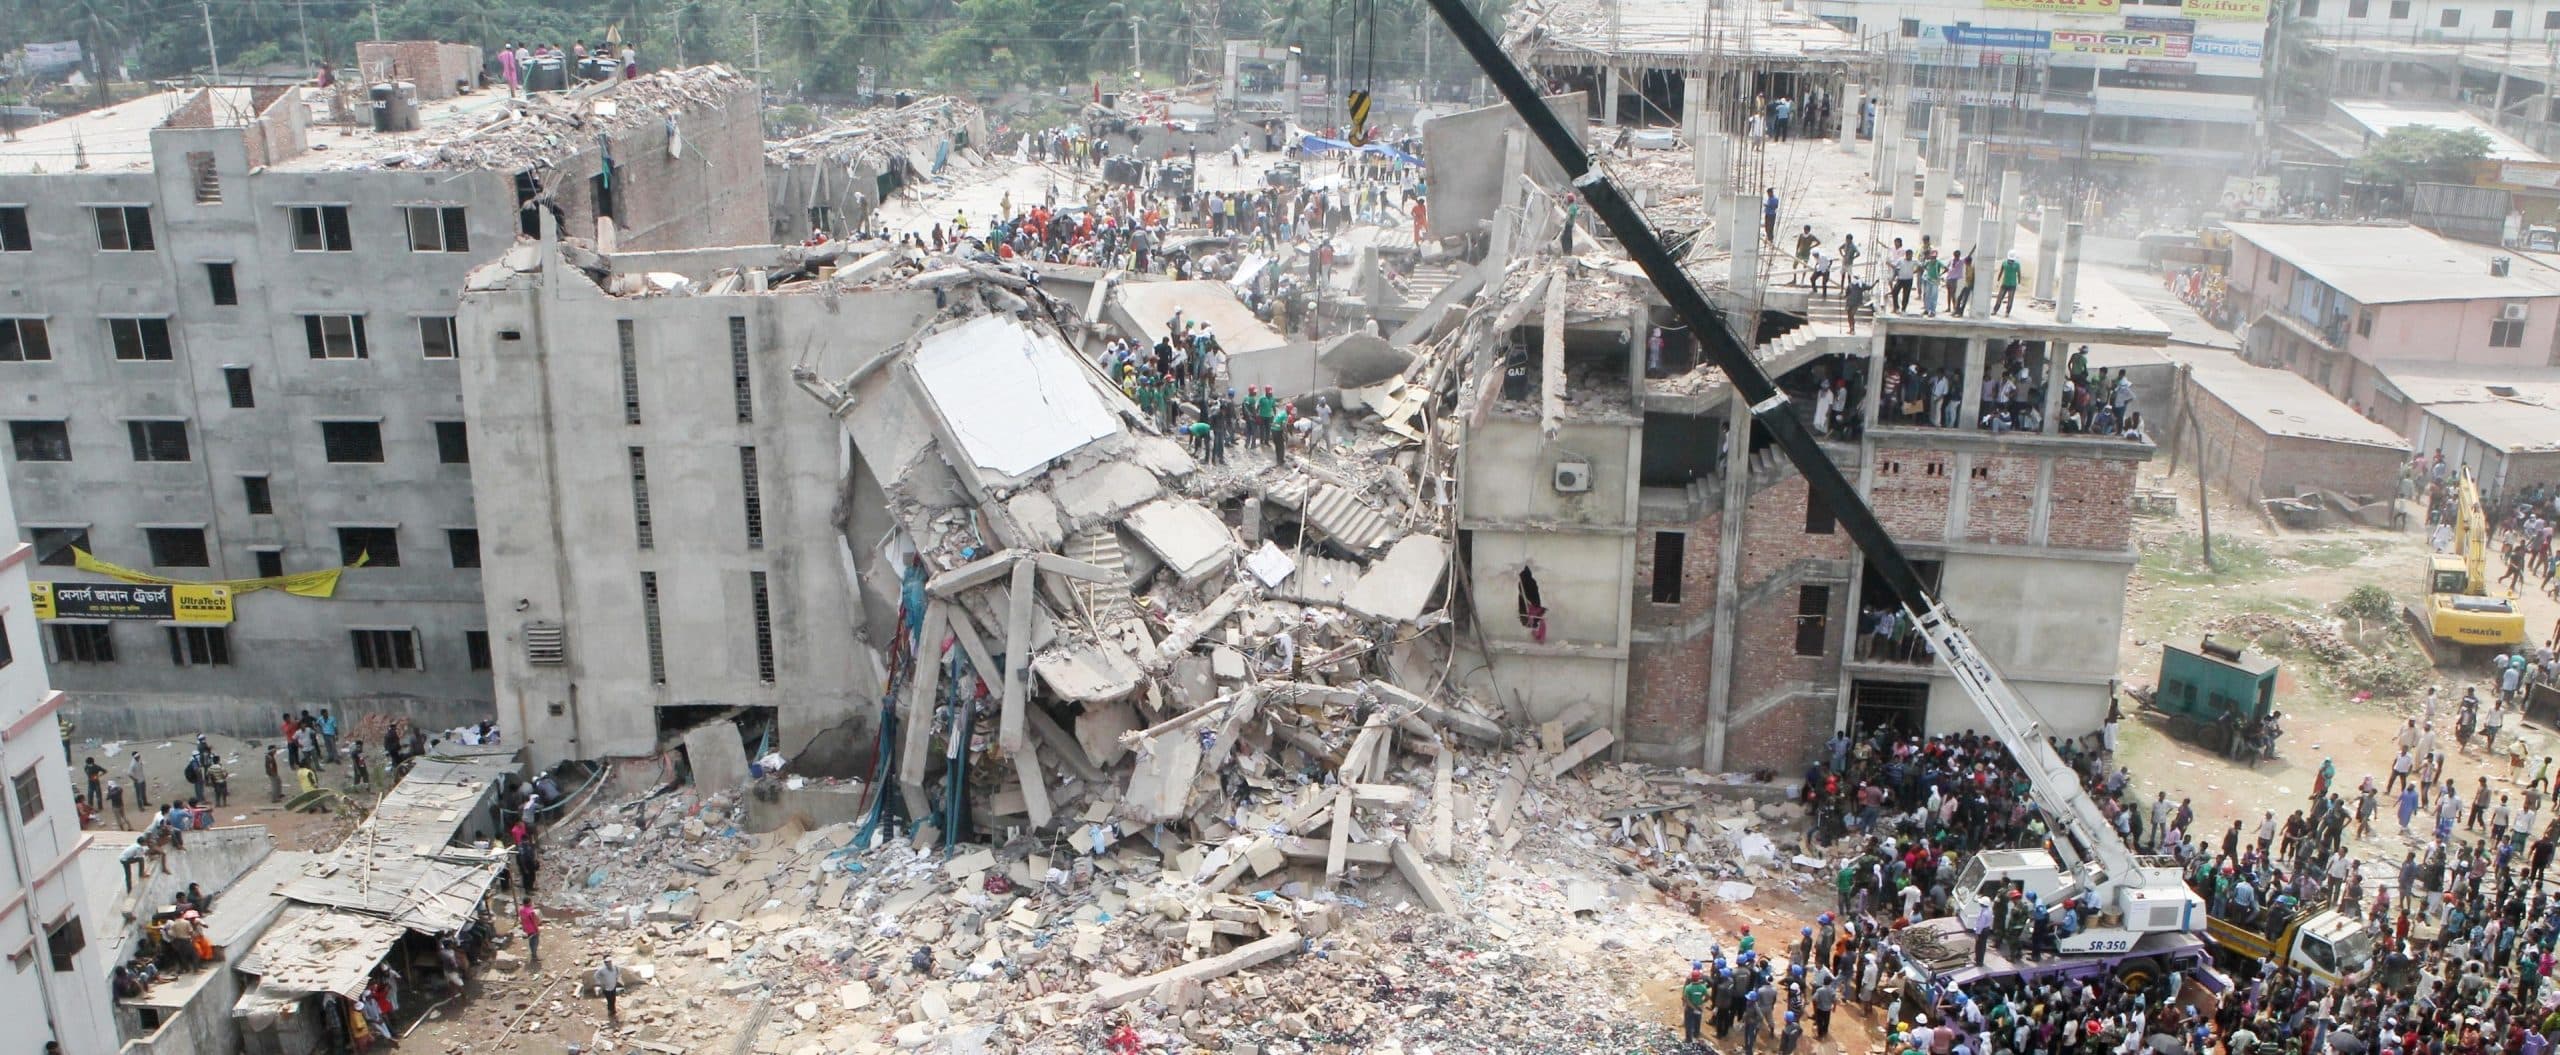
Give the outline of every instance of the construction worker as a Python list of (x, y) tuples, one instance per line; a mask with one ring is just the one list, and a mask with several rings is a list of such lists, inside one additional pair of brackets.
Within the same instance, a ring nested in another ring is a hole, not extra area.
[(1695, 1045), (1701, 1042), (1701, 1023), (1710, 990), (1704, 972), (1693, 965), (1686, 982), (1680, 989), (1682, 1004), (1682, 1021), (1683, 1043)]

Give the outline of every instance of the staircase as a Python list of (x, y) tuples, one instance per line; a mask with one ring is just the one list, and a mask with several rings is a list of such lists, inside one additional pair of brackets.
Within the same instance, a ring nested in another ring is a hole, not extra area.
[[(1126, 563), (1122, 545), (1116, 532), (1108, 526), (1098, 526), (1075, 533), (1065, 540), (1060, 549), (1063, 556), (1100, 567), (1126, 577)], [(1070, 585), (1088, 611), (1098, 610), (1104, 590), (1111, 590), (1122, 596), (1127, 594), (1127, 586), (1112, 587), (1075, 579)]]

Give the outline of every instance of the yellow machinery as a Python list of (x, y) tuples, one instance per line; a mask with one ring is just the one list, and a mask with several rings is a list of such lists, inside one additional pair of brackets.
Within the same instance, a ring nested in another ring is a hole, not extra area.
[(2527, 642), (2524, 616), (2512, 596), (2491, 593), (2488, 566), (2488, 524), (2474, 477), (2466, 468), (2460, 478), (2451, 552), (2432, 555), (2426, 609), (2419, 616), (2422, 641), (2439, 663), (2459, 663), (2468, 652), (2519, 646)]

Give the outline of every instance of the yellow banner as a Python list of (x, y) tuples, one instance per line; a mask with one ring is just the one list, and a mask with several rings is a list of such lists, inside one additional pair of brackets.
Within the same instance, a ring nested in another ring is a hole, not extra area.
[(1998, 9), (2026, 10), (2065, 14), (2078, 14), (2108, 16), (2119, 13), (2120, 6), (2119, 0), (1984, 0), (1986, 7)]
[(226, 625), (234, 620), (231, 588), (213, 584), (127, 584), (33, 581), (30, 586), (33, 611), (39, 620), (79, 619), (172, 621), (176, 623)]
[[(80, 570), (104, 575), (125, 582), (144, 584), (221, 586), (233, 594), (243, 594), (271, 588), (304, 597), (327, 598), (333, 595), (343, 568), (335, 568), (277, 576), (197, 583), (160, 576), (100, 560), (87, 551), (74, 548), (76, 567)], [(361, 554), (353, 567), (364, 565), (369, 557)]]
[(2269, 0), (2182, 0), (2181, 13), (2187, 17), (2205, 20), (2242, 21), (2265, 23), (2268, 19)]

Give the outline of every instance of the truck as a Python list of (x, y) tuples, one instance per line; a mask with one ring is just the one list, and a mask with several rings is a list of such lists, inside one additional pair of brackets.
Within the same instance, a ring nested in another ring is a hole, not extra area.
[(2405, 611), (2421, 644), (2439, 666), (2459, 666), (2490, 653), (2527, 644), (2524, 615), (2513, 596), (2492, 593), (2487, 560), (2488, 524), (2474, 473), (2466, 466), (2459, 475), (2450, 551), (2431, 555), (2425, 607), (2411, 606)]
[(2374, 962), (2375, 941), (2370, 929), (2349, 912), (2341, 911), (2325, 899), (2300, 905), (2270, 918), (2254, 928), (2231, 918), (2213, 917), (2208, 919), (2208, 932), (2214, 944), (2224, 952), (2223, 964), (2242, 974), (2253, 973), (2267, 965), (2283, 963), (2333, 986), (2353, 986), (2369, 976)]
[[(2135, 855), (2051, 744), (2048, 729), (1939, 600), (1854, 486), (1821, 448), (1805, 420), (1703, 296), (1628, 194), (1592, 166), (1587, 153), (1464, 0), (1429, 0), (1431, 8), (1558, 164), (1571, 184), (1688, 328), (1755, 421), (1834, 512), (1836, 521), (1901, 605), (1954, 682), (1973, 701), (2027, 778), (2029, 797), (2052, 826), (2047, 846), (1998, 856), (1979, 854), (1960, 876), (1974, 881), (1966, 894), (1978, 899), (1991, 884), (2012, 882), (2086, 904), (2093, 910), (2089, 926), (2061, 942), (2058, 956), (1974, 968), (1967, 940), (1962, 969), (1905, 959), (1905, 974), (1925, 984), (1973, 971), (1973, 976), (2104, 973), (2147, 983), (2165, 969), (2193, 969), (2209, 988), (2228, 986), (2210, 964), (2205, 902), (2188, 888), (2175, 858)], [(1922, 933), (1947, 936), (1964, 931), (1959, 919), (1926, 921)]]

